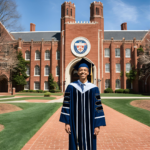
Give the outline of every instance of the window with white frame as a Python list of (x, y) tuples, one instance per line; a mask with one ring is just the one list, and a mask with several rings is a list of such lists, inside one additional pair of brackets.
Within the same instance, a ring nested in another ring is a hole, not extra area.
[(105, 48), (105, 57), (110, 57), (110, 49), (109, 48)]
[(119, 73), (120, 73), (121, 68), (120, 70), (120, 64), (116, 64), (116, 72)]
[(33, 75), (38, 76), (40, 75), (40, 68), (37, 64), (35, 67), (35, 74)]
[(56, 66), (56, 76), (59, 76), (59, 66)]
[(34, 82), (34, 90), (39, 90), (40, 88), (40, 82)]
[(28, 81), (25, 82), (28, 84), (24, 85), (24, 89), (27, 90), (31, 89), (30, 88), (30, 82)]
[(45, 60), (50, 60), (50, 52), (51, 51), (47, 50), (45, 52)]
[(111, 64), (107, 63), (105, 65), (105, 72), (110, 72), (110, 65)]
[(38, 50), (36, 50), (35, 55), (35, 60), (40, 60), (40, 51)]
[(117, 48), (115, 50), (115, 57), (120, 57), (120, 50), (121, 49)]
[(129, 58), (131, 57), (131, 50), (130, 49), (126, 49), (126, 57)]
[(26, 70), (27, 68), (26, 72), (27, 76), (30, 76), (30, 67), (28, 66), (26, 66)]
[(44, 90), (49, 91), (49, 88), (48, 81), (45, 81), (44, 84)]
[(30, 60), (30, 51), (27, 50), (25, 53), (25, 60)]
[(106, 79), (105, 82), (105, 89), (110, 88), (110, 79)]
[(57, 50), (56, 55), (56, 60), (60, 60), (60, 51)]
[(45, 76), (49, 76), (50, 70), (50, 68), (47, 64), (45, 67)]
[(121, 88), (121, 84), (120, 79), (116, 79), (116, 89), (120, 89)]
[(131, 69), (131, 64), (130, 63), (126, 63), (126, 72), (129, 72)]

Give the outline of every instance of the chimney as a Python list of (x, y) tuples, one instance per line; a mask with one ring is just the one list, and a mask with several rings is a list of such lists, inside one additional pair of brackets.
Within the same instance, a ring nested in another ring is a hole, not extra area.
[(125, 22), (121, 24), (121, 30), (127, 30), (127, 23)]
[(36, 25), (32, 23), (30, 23), (30, 31), (35, 31), (35, 27)]

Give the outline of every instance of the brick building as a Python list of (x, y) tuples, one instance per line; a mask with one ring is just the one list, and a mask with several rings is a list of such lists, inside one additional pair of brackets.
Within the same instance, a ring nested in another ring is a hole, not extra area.
[[(57, 81), (59, 86), (63, 92), (69, 83), (78, 79), (77, 71), (73, 69), (73, 66), (83, 57), (90, 62), (94, 64), (93, 71), (93, 80), (94, 82), (99, 88), (102, 94), (105, 88), (111, 87), (115, 92), (115, 89), (124, 88), (122, 89), (131, 88), (136, 92), (139, 93), (139, 85), (138, 78), (131, 84), (127, 79), (126, 74), (134, 65), (137, 69), (137, 48), (140, 47), (141, 43), (146, 36), (149, 31), (143, 30), (141, 31), (127, 30), (127, 23), (121, 23), (121, 30), (104, 31), (103, 3), (99, 2), (95, 2), (91, 3), (90, 8), (90, 21), (86, 22), (80, 22), (76, 21), (75, 16), (75, 7), (74, 3), (68, 2), (64, 2), (61, 6), (61, 31), (35, 31), (35, 24), (31, 23), (29, 32), (14, 32), (8, 33), (10, 36), (13, 43), (17, 44), (19, 50), (21, 50), (25, 59), (30, 61), (30, 67), (27, 68), (27, 73), (29, 76), (25, 89), (32, 89), (34, 90), (39, 89), (44, 90), (48, 90), (48, 79), (49, 71), (53, 76), (55, 81)], [(148, 75), (146, 82), (149, 82), (150, 78)], [(87, 79), (91, 80), (90, 75)], [(9, 76), (8, 74), (6, 78), (8, 80)]]

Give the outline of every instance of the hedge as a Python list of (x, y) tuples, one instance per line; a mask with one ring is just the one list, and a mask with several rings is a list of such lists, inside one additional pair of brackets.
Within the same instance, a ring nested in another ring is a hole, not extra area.
[(110, 88), (108, 88), (104, 90), (104, 93), (113, 93), (113, 90)]
[(117, 89), (116, 88), (115, 93), (123, 93), (124, 91), (124, 89)]
[(51, 93), (50, 92), (46, 92), (44, 95), (44, 97), (50, 97), (51, 95)]

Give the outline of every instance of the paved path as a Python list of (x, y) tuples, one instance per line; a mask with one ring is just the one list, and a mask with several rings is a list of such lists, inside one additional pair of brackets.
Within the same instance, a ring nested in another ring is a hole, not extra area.
[[(104, 108), (104, 112), (106, 117), (106, 122), (107, 126), (105, 127), (101, 127), (100, 132), (100, 133), (97, 138), (97, 150), (150, 150), (150, 127), (147, 126), (124, 115), (103, 104)], [(68, 148), (68, 135), (65, 131), (64, 129), (65, 125), (63, 123), (59, 122), (60, 112), (61, 112), (61, 108), (59, 108), (51, 117), (39, 130), (25, 145), (21, 150), (67, 150)]]

